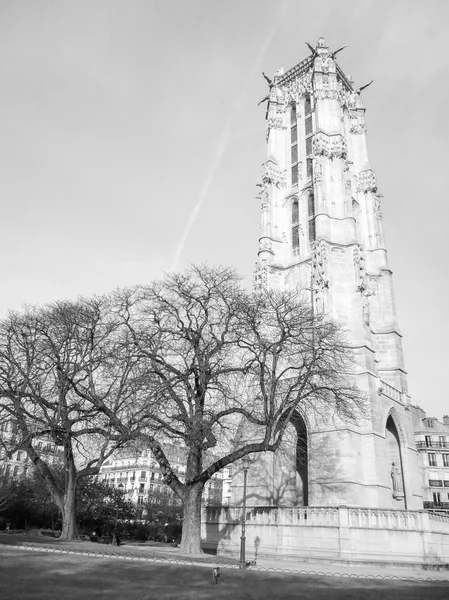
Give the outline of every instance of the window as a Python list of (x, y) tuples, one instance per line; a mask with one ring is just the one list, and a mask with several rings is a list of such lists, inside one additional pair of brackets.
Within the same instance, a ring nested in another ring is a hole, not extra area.
[(309, 156), (312, 154), (312, 137), (310, 137), (306, 139), (306, 155)]
[(315, 240), (316, 235), (315, 226), (315, 207), (314, 196), (311, 192), (308, 197), (308, 215), (309, 221), (308, 225), (309, 241), (309, 245)]
[(313, 131), (312, 110), (310, 96), (306, 96), (304, 108), (305, 116), (304, 123), (305, 121), (305, 135), (306, 157), (307, 174), (307, 178), (311, 178), (313, 174), (313, 164), (312, 160), (313, 146), (312, 142), (313, 136)]
[(141, 479), (146, 479), (146, 471), (141, 471)]
[(139, 493), (143, 493), (144, 492), (145, 484), (143, 483), (141, 483), (139, 487)]
[(445, 446), (445, 442), (446, 440), (445, 436), (439, 436), (439, 441), (440, 447), (444, 447)]
[(293, 144), (297, 143), (297, 127), (295, 124), (295, 126), (291, 128), (291, 143)]
[(293, 253), (296, 257), (299, 253), (299, 207), (298, 200), (295, 198), (292, 203), (292, 247)]
[(298, 161), (298, 148), (297, 144), (295, 145), (293, 145), (291, 149), (291, 158), (292, 164), (297, 163)]
[(442, 455), (443, 461), (443, 466), (445, 467), (449, 467), (449, 454), (444, 454)]
[(17, 460), (20, 461), (21, 459), (21, 453), (19, 450), (17, 453)]
[(433, 492), (433, 499), (434, 505), (435, 505), (439, 506), (441, 503), (440, 497), (440, 493), (438, 492)]
[(431, 447), (431, 437), (430, 435), (426, 435), (425, 437), (426, 447)]
[(291, 145), (291, 186), (297, 185), (298, 181), (298, 147), (297, 142), (298, 138), (297, 131), (297, 117), (296, 104), (297, 103), (293, 102), (290, 107), (290, 119), (291, 135), (290, 139)]
[(436, 454), (434, 453), (428, 453), (428, 458), (429, 466), (436, 466)]

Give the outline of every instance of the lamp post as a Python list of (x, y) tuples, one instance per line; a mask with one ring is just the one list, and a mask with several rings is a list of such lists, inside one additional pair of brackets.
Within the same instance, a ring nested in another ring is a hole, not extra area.
[[(115, 516), (114, 531), (112, 541), (113, 546), (116, 543), (117, 533), (118, 511), (119, 513), (119, 502), (120, 498), (118, 496), (117, 499), (117, 503)], [(120, 493), (123, 491), (124, 487), (122, 483), (118, 484), (118, 489)]]
[(242, 459), (242, 464), (244, 476), (243, 492), (242, 517), (241, 543), (240, 547), (240, 551), (239, 568), (245, 568), (246, 566), (245, 554), (246, 532), (246, 496), (247, 478), (247, 474), (251, 464), (251, 459), (247, 456)]

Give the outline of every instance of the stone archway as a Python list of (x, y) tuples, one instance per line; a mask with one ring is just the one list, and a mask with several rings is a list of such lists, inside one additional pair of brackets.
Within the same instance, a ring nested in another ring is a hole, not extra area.
[(386, 452), (388, 469), (390, 474), (390, 486), (391, 490), (392, 506), (399, 509), (406, 508), (405, 498), (402, 453), (399, 432), (392, 415), (388, 415), (385, 428)]
[(308, 506), (308, 440), (306, 424), (303, 418), (296, 412), (293, 416), (291, 421), (296, 431), (296, 465), (296, 481), (298, 492), (298, 498), (301, 498), (303, 506)]
[(291, 418), (285, 432), (283, 441), (280, 448), (275, 454), (273, 465), (273, 504), (280, 506), (308, 506), (309, 496), (308, 483), (308, 437), (306, 424), (303, 418), (299, 413), (295, 412)]

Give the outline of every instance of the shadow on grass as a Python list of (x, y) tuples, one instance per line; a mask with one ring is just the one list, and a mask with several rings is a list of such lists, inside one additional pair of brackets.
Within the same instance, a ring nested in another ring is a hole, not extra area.
[(373, 599), (442, 600), (449, 598), (449, 583), (432, 583), (366, 580), (346, 578), (276, 574), (222, 569), (222, 576), (218, 586), (213, 583), (212, 568), (130, 562), (82, 556), (65, 556), (22, 550), (0, 548), (0, 597), (18, 600), (89, 600), (93, 598), (113, 600), (169, 600), (202, 600), (217, 599), (250, 600), (254, 599), (287, 600), (292, 599), (337, 600)]

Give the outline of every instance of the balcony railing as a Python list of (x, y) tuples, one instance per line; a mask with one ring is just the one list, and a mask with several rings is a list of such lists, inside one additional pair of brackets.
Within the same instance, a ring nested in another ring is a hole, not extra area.
[(429, 440), (431, 441), (420, 441), (416, 442), (416, 445), (418, 449), (432, 448), (433, 449), (448, 449), (449, 451), (449, 442), (445, 442), (435, 441)]
[(429, 486), (432, 487), (449, 487), (449, 480), (429, 479)]
[(449, 502), (439, 502), (439, 503), (431, 501), (423, 501), (423, 505), (424, 509), (443, 509), (448, 510), (449, 508)]

